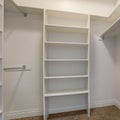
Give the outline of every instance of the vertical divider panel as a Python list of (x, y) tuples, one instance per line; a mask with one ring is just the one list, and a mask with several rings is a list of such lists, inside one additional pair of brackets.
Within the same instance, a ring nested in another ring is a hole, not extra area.
[(3, 45), (4, 40), (3, 42), (4, 38), (4, 0), (0, 0), (0, 120), (4, 120), (4, 73), (3, 68), (4, 70), (3, 56), (4, 54), (2, 53), (4, 53), (3, 49), (4, 43)]
[(48, 98), (45, 97), (45, 65), (46, 51), (45, 47), (46, 35), (46, 31), (45, 27), (46, 21), (46, 11), (44, 8), (43, 15), (43, 103), (44, 109), (43, 107), (44, 116), (44, 120), (47, 120), (49, 112), (48, 111), (48, 106), (49, 102), (48, 104)]
[[(3, 109), (2, 119), (4, 120), (4, 61), (3, 60), (5, 59), (2, 59), (2, 82), (3, 86), (2, 91), (2, 111)], [(2, 37), (2, 58), (5, 58), (3, 57), (4, 55), (4, 46), (3, 48), (4, 44), (4, 1), (1, 2), (3, 2), (2, 15), (2, 32), (3, 30)]]
[(90, 118), (90, 14), (88, 17), (88, 115)]

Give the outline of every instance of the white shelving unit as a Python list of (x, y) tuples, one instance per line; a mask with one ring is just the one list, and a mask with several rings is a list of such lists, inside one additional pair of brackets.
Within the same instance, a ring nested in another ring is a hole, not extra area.
[(49, 10), (44, 10), (44, 14), (43, 35), (43, 93), (44, 97), (43, 101), (44, 105), (44, 120), (47, 120), (49, 113), (50, 115), (51, 100), (53, 104), (54, 102), (59, 105), (63, 104), (56, 101), (54, 101), (56, 97), (69, 96), (74, 100), (75, 96), (78, 95), (80, 96), (83, 95), (87, 96), (85, 101), (87, 101), (86, 103), (87, 113), (88, 111), (88, 116), (90, 116), (90, 98), (89, 71), (89, 54), (90, 44), (89, 40), (90, 34), (90, 16), (88, 15), (74, 13), (68, 12)]
[(4, 22), (3, 24), (4, 14), (4, 1), (2, 0), (0, 0), (0, 120), (3, 120), (4, 119), (4, 115), (3, 112), (4, 114), (3, 110), (4, 112), (3, 107), (3, 88), (4, 90), (3, 86), (4, 82), (3, 81), (3, 43), (4, 29), (3, 31), (4, 24), (3, 26)]
[(68, 25), (70, 26), (66, 25), (61, 25), (55, 24), (57, 25), (51, 24), (47, 24), (45, 25), (46, 29), (50, 30), (54, 30), (59, 31), (60, 30), (65, 31), (69, 31), (74, 32), (72, 31), (77, 32), (85, 32), (89, 29), (86, 27), (82, 27), (72, 26)]

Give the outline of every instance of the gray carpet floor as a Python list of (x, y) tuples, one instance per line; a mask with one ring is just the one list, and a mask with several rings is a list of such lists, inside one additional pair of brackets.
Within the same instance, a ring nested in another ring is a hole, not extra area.
[[(110, 107), (106, 107), (96, 108), (91, 110), (91, 114), (90, 118), (88, 118), (86, 112), (84, 111), (77, 111), (62, 113), (49, 115), (49, 116), (48, 120), (120, 120), (120, 111), (117, 107), (113, 106), (108, 106)], [(43, 120), (43, 118), (41, 117), (29, 117), (31, 118), (27, 118), (15, 119), (18, 120)]]

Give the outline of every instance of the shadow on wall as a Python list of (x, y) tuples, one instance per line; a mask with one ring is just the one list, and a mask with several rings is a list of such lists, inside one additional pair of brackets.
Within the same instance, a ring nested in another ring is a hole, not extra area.
[(116, 53), (115, 55), (116, 51), (116, 46), (115, 48), (116, 44), (116, 38), (114, 37), (106, 37), (101, 41), (103, 42), (105, 47), (106, 47), (107, 51), (111, 57), (111, 59), (114, 61), (112, 62), (116, 62)]
[(13, 92), (10, 98), (9, 99), (9, 103), (8, 106), (9, 104), (8, 109), (9, 109), (11, 105), (12, 105), (17, 92), (17, 90), (21, 81), (22, 81), (23, 76), (25, 71), (24, 70), (22, 71), (21, 72), (20, 76), (18, 76), (18, 79), (15, 87), (14, 88)]

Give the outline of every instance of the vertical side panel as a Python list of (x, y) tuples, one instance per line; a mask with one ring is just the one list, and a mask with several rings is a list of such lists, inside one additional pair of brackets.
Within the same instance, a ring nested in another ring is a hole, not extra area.
[(90, 118), (90, 14), (88, 17), (88, 29), (89, 27), (88, 34), (88, 92), (89, 90), (88, 95), (88, 115)]
[(45, 78), (44, 80), (45, 76), (45, 55), (46, 57), (45, 53), (46, 55), (45, 48), (46, 34), (45, 26), (46, 20), (46, 11), (44, 8), (43, 15), (43, 108), (44, 116), (44, 120), (47, 120), (48, 116), (48, 100), (49, 99), (45, 98)]
[(2, 86), (4, 86), (3, 71), (3, 64), (4, 66), (3, 61), (3, 46), (4, 32), (4, 21), (3, 23), (4, 19), (4, 3), (3, 5), (4, 1), (0, 1), (0, 120), (4, 120), (4, 111), (3, 113), (4, 109), (4, 102), (3, 104), (4, 100), (4, 87)]

